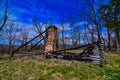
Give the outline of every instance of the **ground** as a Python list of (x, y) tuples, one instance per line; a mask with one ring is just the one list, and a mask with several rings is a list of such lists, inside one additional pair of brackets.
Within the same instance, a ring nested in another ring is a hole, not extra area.
[[(10, 60), (1, 60), (0, 63), (0, 80), (120, 80), (120, 54), (119, 54), (112, 52), (105, 52), (104, 56), (106, 59), (108, 63), (109, 64), (96, 64), (83, 62), (73, 61), (59, 60), (55, 59), (41, 60), (37, 60), (33, 58), (24, 59)], [(4, 58), (6, 57), (2, 57), (0, 58)]]

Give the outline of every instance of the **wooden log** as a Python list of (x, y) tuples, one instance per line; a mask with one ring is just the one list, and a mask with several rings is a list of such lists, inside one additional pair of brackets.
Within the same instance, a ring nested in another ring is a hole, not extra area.
[(46, 38), (43, 38), (40, 40), (27, 51), (29, 51), (39, 44), (39, 43), (45, 39)]
[(17, 51), (28, 44), (32, 41), (40, 36), (44, 33), (47, 31), (45, 31), (40, 34), (36, 36), (24, 44), (19, 47), (13, 51), (11, 57), (13, 57), (15, 52)]
[(98, 42), (94, 42), (94, 43), (82, 45), (75, 47), (66, 49), (60, 50), (55, 51), (55, 52), (59, 52), (69, 50), (73, 50), (85, 47), (90, 46), (94, 44), (101, 44)]

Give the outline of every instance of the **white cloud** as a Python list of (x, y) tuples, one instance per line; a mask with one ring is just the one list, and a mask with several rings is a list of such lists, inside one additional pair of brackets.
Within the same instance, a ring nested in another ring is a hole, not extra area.
[(77, 25), (83, 25), (88, 23), (86, 21), (82, 21), (77, 23), (79, 24)]
[(9, 15), (9, 18), (8, 18), (10, 21), (17, 20), (17, 17), (14, 15)]
[(65, 34), (64, 37), (69, 38), (70, 38), (71, 35), (69, 34)]
[[(67, 30), (71, 30), (70, 25), (70, 23), (64, 23), (63, 25), (57, 24), (56, 25), (59, 30), (64, 30), (62, 29)], [(64, 25), (64, 29), (63, 27)]]

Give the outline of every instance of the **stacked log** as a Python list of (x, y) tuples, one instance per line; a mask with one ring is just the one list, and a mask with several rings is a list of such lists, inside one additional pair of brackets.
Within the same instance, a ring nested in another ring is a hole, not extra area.
[[(95, 63), (105, 63), (105, 59), (103, 58), (104, 48), (103, 50), (104, 47), (102, 43), (98, 43), (100, 44), (94, 44), (90, 46), (94, 46), (93, 50), (92, 51), (93, 54), (91, 56), (91, 53), (87, 53), (89, 55), (85, 55), (80, 58), (83, 60), (89, 60)], [(81, 53), (84, 54), (85, 54), (85, 53)]]
[(83, 61), (97, 63), (106, 63), (105, 59), (103, 57), (104, 49), (103, 48), (103, 44), (98, 43), (100, 44), (99, 45), (97, 44), (93, 44), (87, 47), (82, 53), (79, 54), (67, 52), (62, 53), (64, 52), (53, 52), (46, 55), (46, 58), (54, 58), (68, 60), (72, 60)]

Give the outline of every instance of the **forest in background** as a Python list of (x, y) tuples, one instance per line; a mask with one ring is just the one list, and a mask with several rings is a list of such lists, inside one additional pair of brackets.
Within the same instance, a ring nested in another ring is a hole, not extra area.
[[(64, 49), (69, 46), (77, 46), (79, 45), (92, 43), (98, 41), (98, 40), (103, 42), (104, 44), (104, 48), (107, 50), (115, 50), (118, 52), (120, 52), (120, 1), (118, 0), (110, 0), (107, 4), (103, 4), (100, 2), (103, 2), (100, 0), (98, 0), (96, 3), (95, 0), (89, 1), (90, 0), (85, 0), (87, 8), (87, 9), (84, 7), (80, 8), (82, 11), (79, 17), (82, 18), (82, 21), (74, 20), (71, 12), (68, 16), (69, 22), (70, 23), (66, 23), (64, 19), (61, 18), (60, 23), (58, 24), (54, 24), (52, 18), (46, 21), (46, 23), (40, 23), (42, 22), (37, 19), (37, 16), (33, 16), (32, 20), (33, 24), (24, 26), (19, 23), (13, 22), (15, 21), (11, 21), (8, 19), (12, 18), (9, 13), (10, 4), (10, 0), (6, 0), (4, 4), (3, 2), (3, 7), (0, 9), (3, 14), (0, 18), (1, 18), (0, 33), (0, 53), (6, 53), (11, 54), (12, 51), (21, 45), (24, 44), (31, 39), (37, 34), (44, 31), (49, 25), (55, 25), (58, 29), (59, 43), (59, 47), (63, 48)], [(23, 48), (21, 51), (27, 51), (28, 48), (36, 43), (39, 40), (35, 40)], [(37, 45), (33, 50), (37, 50), (39, 51), (41, 47), (41, 51), (42, 50), (45, 42), (43, 41)]]

